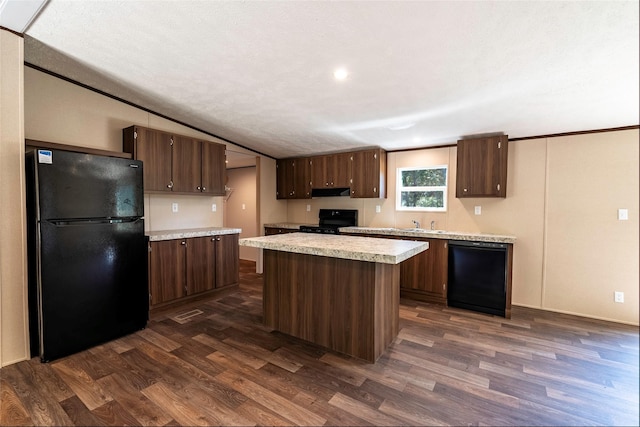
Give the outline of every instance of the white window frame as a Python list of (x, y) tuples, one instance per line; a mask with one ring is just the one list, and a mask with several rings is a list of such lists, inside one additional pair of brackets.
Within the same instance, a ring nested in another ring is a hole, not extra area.
[[(449, 180), (448, 165), (440, 165), (436, 166), (406, 167), (401, 168), (397, 168), (396, 183), (396, 211), (410, 211), (433, 212), (446, 212), (448, 203), (448, 184)], [(402, 172), (406, 171), (421, 170), (431, 170), (434, 169), (445, 169), (446, 177), (444, 186), (432, 186), (406, 187), (402, 186)], [(443, 207), (439, 207), (435, 208), (431, 207), (407, 207), (401, 205), (401, 197), (403, 190), (404, 192), (411, 191), (417, 192), (430, 191), (443, 191)]]

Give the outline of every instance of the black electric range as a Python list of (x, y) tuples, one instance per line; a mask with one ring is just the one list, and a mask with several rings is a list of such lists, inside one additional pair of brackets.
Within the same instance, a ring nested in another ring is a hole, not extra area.
[(319, 214), (319, 226), (300, 226), (300, 232), (330, 234), (339, 234), (339, 228), (344, 227), (357, 226), (358, 222), (358, 210), (338, 209), (320, 209)]

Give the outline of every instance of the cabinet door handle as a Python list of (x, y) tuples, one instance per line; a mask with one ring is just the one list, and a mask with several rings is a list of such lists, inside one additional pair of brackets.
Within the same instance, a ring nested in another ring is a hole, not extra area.
[(171, 180), (168, 185), (167, 183), (167, 188), (172, 189), (174, 184), (173, 183)]

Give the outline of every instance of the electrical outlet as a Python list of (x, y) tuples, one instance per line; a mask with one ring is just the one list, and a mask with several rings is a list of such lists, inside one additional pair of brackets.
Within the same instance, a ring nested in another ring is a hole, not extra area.
[(211, 208), (212, 210), (212, 212), (216, 212), (217, 210), (217, 205), (214, 203)]
[(614, 301), (617, 303), (624, 303), (624, 292), (623, 292), (618, 291), (614, 292)]
[(381, 207), (380, 205), (376, 205), (375, 207), (375, 211), (376, 213), (380, 213), (381, 211)]
[(312, 205), (308, 204), (306, 206), (306, 211), (309, 212), (311, 211), (311, 206)]
[(177, 213), (179, 209), (178, 204), (179, 203), (172, 203), (172, 211), (173, 213)]
[(481, 215), (481, 206), (476, 206), (475, 205), (474, 210), (475, 215)]
[(618, 220), (628, 220), (628, 209), (618, 209)]

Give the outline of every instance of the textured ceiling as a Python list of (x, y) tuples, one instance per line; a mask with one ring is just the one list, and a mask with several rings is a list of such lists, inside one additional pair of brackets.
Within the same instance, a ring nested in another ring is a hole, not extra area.
[[(360, 148), (377, 145), (389, 150), (453, 143), (462, 136), (504, 131), (510, 138), (634, 125), (639, 123), (639, 13), (637, 1), (606, 2), (308, 1), (50, 1), (26, 32), (24, 60), (275, 158)], [(344, 82), (335, 81), (333, 71), (341, 65), (351, 72)]]

